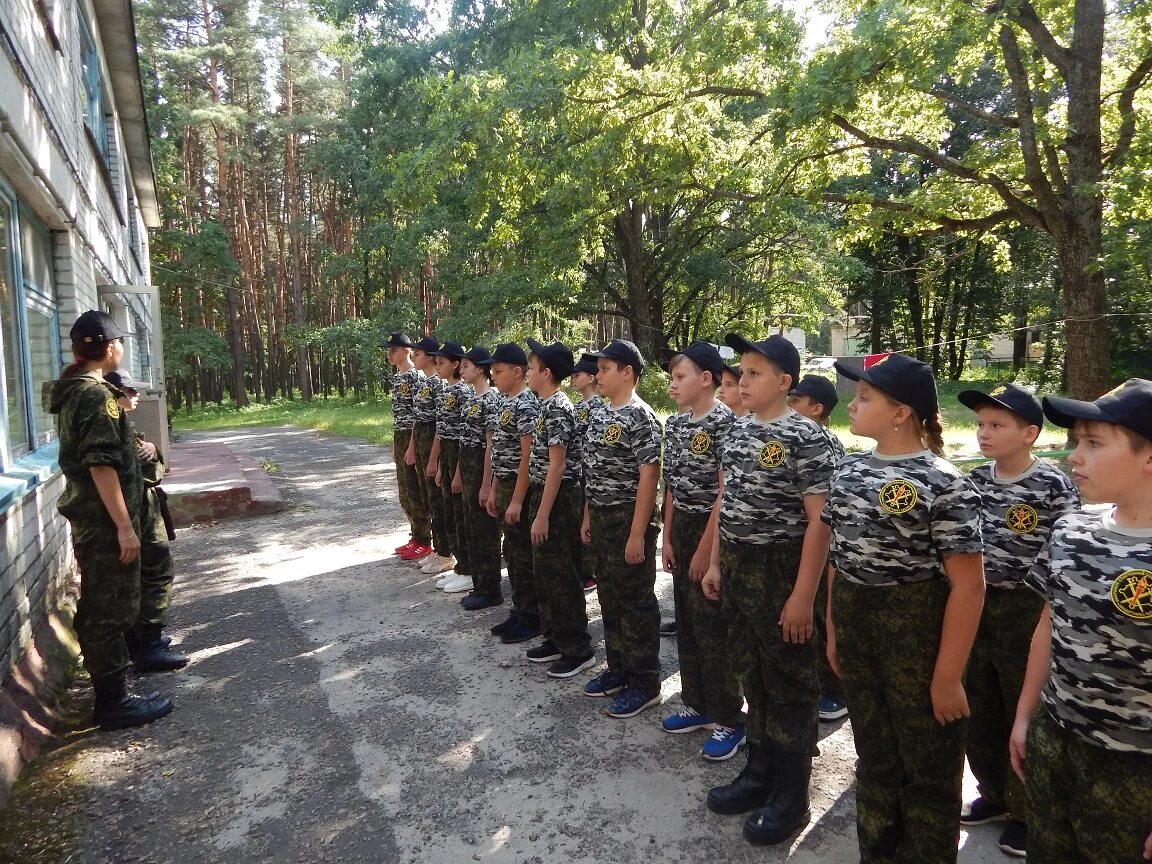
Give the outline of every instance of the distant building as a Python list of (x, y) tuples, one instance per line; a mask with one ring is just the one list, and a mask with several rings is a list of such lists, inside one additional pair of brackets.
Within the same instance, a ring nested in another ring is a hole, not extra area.
[(47, 410), (45, 392), (70, 357), (69, 329), (80, 311), (103, 307), (136, 335), (127, 340), (126, 363), (136, 377), (152, 385), (138, 423), (151, 440), (166, 445), (158, 301), (151, 288), (147, 228), (158, 226), (159, 216), (130, 0), (1, 0), (0, 5), (0, 348), (0, 394), (5, 410), (0, 429), (0, 675), (3, 680), (49, 609), (56, 603), (72, 569), (67, 526), (54, 509), (63, 482), (56, 463), (57, 445), (52, 415)]

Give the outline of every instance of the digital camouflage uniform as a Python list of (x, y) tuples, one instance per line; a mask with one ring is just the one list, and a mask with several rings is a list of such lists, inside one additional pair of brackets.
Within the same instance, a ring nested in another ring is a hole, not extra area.
[(469, 552), (474, 591), (480, 594), (501, 595), (500, 521), (488, 514), (486, 507), (479, 503), (479, 494), (483, 481), (487, 434), (495, 420), (500, 397), (494, 388), (489, 387), (483, 394), (471, 393), (463, 408), (460, 444), (460, 465), (463, 493), (465, 536)]
[(526, 387), (517, 394), (501, 398), (493, 431), (491, 463), (494, 477), (499, 479), (497, 494), (498, 516), (504, 536), (504, 557), (507, 563), (515, 616), (526, 626), (536, 626), (539, 621), (539, 601), (533, 578), (530, 522), (527, 517), (528, 504), (524, 501), (519, 522), (510, 526), (503, 517), (513, 497), (520, 461), (522, 436), (533, 434), (539, 410), (539, 399)]
[(143, 485), (134, 429), (124, 410), (116, 402), (117, 392), (96, 373), (83, 373), (56, 381), (51, 392), (51, 412), (56, 415), (56, 426), (60, 441), (59, 463), (67, 484), (56, 505), (71, 525), (74, 552), (81, 577), (81, 592), (73, 624), (83, 653), (83, 664), (95, 682), (124, 673), (130, 662), (124, 633), (137, 622), (140, 600), (140, 558), (127, 565), (121, 563), (117, 529), (102, 501), (91, 474), (93, 467), (107, 466), (116, 469), (127, 510), (139, 537)]
[(393, 452), (396, 465), (398, 494), (401, 505), (408, 520), (413, 541), (421, 545), (431, 545), (431, 516), (426, 495), (415, 465), (407, 465), (405, 455), (411, 439), (416, 419), (414, 400), (424, 380), (424, 374), (415, 368), (393, 374), (392, 386), (393, 434)]
[[(827, 656), (827, 634), (826, 619), (828, 592), (826, 577), (821, 577), (814, 603), (814, 633), (821, 695), (843, 702), (843, 689), (841, 680), (832, 669)], [(829, 440), (833, 454), (834, 463), (838, 464), (845, 454), (844, 448), (838, 437), (826, 427), (822, 427)]]
[(160, 484), (166, 470), (161, 458), (146, 460), (140, 457), (143, 491), (140, 515), (140, 574), (141, 592), (137, 624), (164, 627), (167, 622), (167, 614), (170, 607), (174, 580), (174, 564), (169, 543), (170, 537), (163, 513)]
[(659, 637), (660, 613), (655, 591), (657, 521), (655, 511), (648, 515), (643, 562), (628, 565), (624, 555), (634, 515), (641, 466), (660, 464), (662, 430), (660, 422), (648, 404), (634, 393), (630, 400), (617, 408), (607, 404), (591, 416), (584, 443), (584, 459), (587, 507), (589, 513), (592, 553), (603, 622), (608, 665), (628, 686), (654, 693), (660, 690)]
[(676, 563), (673, 574), (676, 634), (681, 680), (681, 698), (685, 704), (716, 723), (729, 727), (743, 726), (744, 721), (739, 680), (732, 666), (728, 643), (728, 621), (720, 602), (705, 598), (700, 585), (689, 580), (689, 565), (700, 544), (718, 493), (721, 456), (728, 433), (735, 419), (730, 409), (720, 402), (698, 419), (685, 412), (667, 419), (664, 432), (663, 479), (672, 500), (673, 511), (670, 529), (670, 540)]
[(941, 555), (981, 552), (980, 497), (969, 480), (947, 461), (926, 452), (888, 459), (871, 453), (849, 455), (839, 462), (823, 517), (831, 526), (831, 555), (836, 574), (832, 590), (832, 616), (845, 694), (851, 715), (859, 761), (857, 771), (857, 825), (861, 864), (951, 864), (957, 859), (966, 720), (940, 725), (934, 717), (930, 691), (950, 589)]
[(991, 463), (977, 467), (968, 475), (981, 497), (982, 528), (985, 578), (987, 587), (981, 621), (968, 664), (965, 687), (971, 712), (966, 751), (981, 796), (995, 807), (1006, 807), (1014, 820), (1025, 821), (1023, 788), (1009, 764), (1008, 744), (1025, 675), (1032, 636), (1043, 607), (1043, 600), (1031, 591), (1019, 587), (1040, 552), (1058, 517), (1079, 507), (1079, 494), (1067, 475), (1042, 459), (1037, 461), (1020, 477), (1000, 479)]
[(539, 600), (541, 629), (565, 657), (584, 658), (592, 654), (580, 563), (574, 552), (582, 546), (580, 534), (584, 503), (581, 481), (580, 453), (574, 408), (568, 396), (560, 390), (539, 403), (539, 414), (535, 425), (529, 468), (530, 486), (527, 519), (529, 527), (536, 519), (549, 469), (549, 447), (560, 446), (565, 448), (563, 478), (550, 511), (548, 539), (542, 544), (532, 546), (533, 578)]
[(743, 684), (749, 712), (745, 730), (751, 745), (775, 745), (791, 753), (813, 754), (818, 741), (817, 708), (819, 690), (815, 639), (796, 644), (785, 642), (779, 622), (783, 607), (795, 588), (803, 538), (809, 523), (803, 506), (805, 497), (827, 494), (834, 466), (830, 441), (818, 425), (790, 409), (779, 418), (765, 423), (751, 416), (736, 419), (730, 430), (721, 456), (725, 482), (719, 518), (720, 563), (723, 607), (730, 623), (729, 642), (733, 665)]
[(1029, 731), (1027, 743), (1026, 788), (1029, 833), (1028, 859), (1035, 864), (1134, 864), (1142, 860), (1143, 843), (1152, 829), (1152, 572), (1152, 535), (1118, 528), (1109, 510), (1095, 509), (1062, 516), (1054, 526), (1049, 543), (1025, 580), (1046, 601), (1052, 618), (1051, 673)]
[(437, 375), (424, 377), (413, 399), (416, 470), (418, 480), (430, 514), (434, 550), (444, 558), (451, 554), (451, 542), (446, 529), (443, 493), (432, 478), (425, 475), (436, 432), (436, 404), (446, 384)]
[[(583, 464), (583, 454), (589, 422), (593, 414), (603, 409), (606, 404), (601, 396), (594, 396), (589, 399), (585, 399), (574, 404), (577, 432), (577, 438), (581, 468), (581, 487), (583, 495), (586, 485), (586, 479)], [(594, 556), (587, 551), (581, 543), (575, 553), (582, 579), (585, 584), (595, 581), (594, 562)]]
[(444, 522), (447, 539), (446, 544), (456, 558), (455, 572), (461, 575), (471, 575), (470, 556), (467, 544), (462, 493), (452, 492), (452, 482), (459, 463), (460, 436), (463, 423), (463, 405), (473, 392), (471, 387), (461, 381), (447, 382), (437, 399), (436, 412), (436, 434), (440, 441), (439, 468), (440, 490), (444, 505)]

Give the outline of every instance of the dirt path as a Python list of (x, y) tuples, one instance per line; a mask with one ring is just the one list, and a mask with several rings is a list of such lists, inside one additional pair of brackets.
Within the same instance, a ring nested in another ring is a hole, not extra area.
[[(466, 612), (391, 554), (404, 539), (389, 452), (377, 446), (285, 427), (197, 435), (200, 440), (220, 440), (272, 463), (289, 508), (279, 514), (181, 531), (175, 545), (179, 578), (171, 632), (194, 660), (186, 670), (141, 683), (173, 694), (178, 707), (170, 717), (145, 729), (108, 734), (79, 729), (28, 773), (3, 825), (39, 825), (18, 861), (88, 863), (390, 862), (446, 864), (472, 860), (527, 864), (727, 861), (844, 864), (856, 861), (851, 782), (854, 755), (849, 724), (825, 725), (813, 783), (816, 821), (790, 848), (753, 849), (740, 838), (740, 818), (715, 816), (702, 803), (707, 787), (728, 781), (741, 763), (708, 764), (697, 756), (702, 736), (666, 736), (658, 727), (664, 708), (624, 722), (601, 716), (602, 703), (577, 693), (587, 676), (556, 683), (486, 632), (506, 611)], [(1006, 861), (995, 848), (996, 828), (988, 825), (963, 838), (962, 864)], [(678, 690), (674, 644), (663, 639), (664, 695), (675, 703)], [(671, 579), (662, 573), (657, 586), (667, 616), (671, 608)], [(594, 595), (589, 606), (596, 640), (603, 635)]]

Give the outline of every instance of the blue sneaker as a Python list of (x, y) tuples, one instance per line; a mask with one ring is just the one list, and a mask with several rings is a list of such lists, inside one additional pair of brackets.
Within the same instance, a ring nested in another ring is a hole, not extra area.
[(704, 744), (701, 751), (703, 758), (712, 761), (722, 761), (732, 758), (740, 747), (746, 743), (745, 731), (743, 727), (729, 727), (717, 725), (709, 739)]
[(691, 708), (687, 706), (681, 710), (664, 718), (661, 725), (665, 732), (676, 734), (686, 733), (700, 729), (711, 729), (716, 727), (710, 719)]
[(818, 706), (819, 720), (825, 722), (831, 722), (842, 718), (848, 714), (848, 708), (843, 702), (834, 698), (825, 696), (820, 696)]
[(660, 691), (651, 692), (635, 687), (628, 687), (614, 697), (607, 711), (608, 716), (623, 719), (633, 717), (650, 707), (660, 705)]
[(608, 669), (588, 682), (583, 689), (584, 696), (598, 698), (611, 696), (621, 691), (625, 687), (622, 677), (614, 671)]

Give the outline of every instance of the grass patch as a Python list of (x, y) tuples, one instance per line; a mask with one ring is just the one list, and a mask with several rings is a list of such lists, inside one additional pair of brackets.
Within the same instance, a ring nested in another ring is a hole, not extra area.
[(330, 398), (304, 403), (298, 400), (277, 399), (269, 403), (256, 403), (240, 409), (227, 404), (196, 409), (192, 413), (178, 412), (173, 413), (173, 429), (178, 432), (207, 431), (232, 428), (289, 425), (310, 428), (340, 436), (361, 438), (375, 444), (389, 446), (392, 442), (392, 416), (390, 404), (382, 401), (357, 402)]

